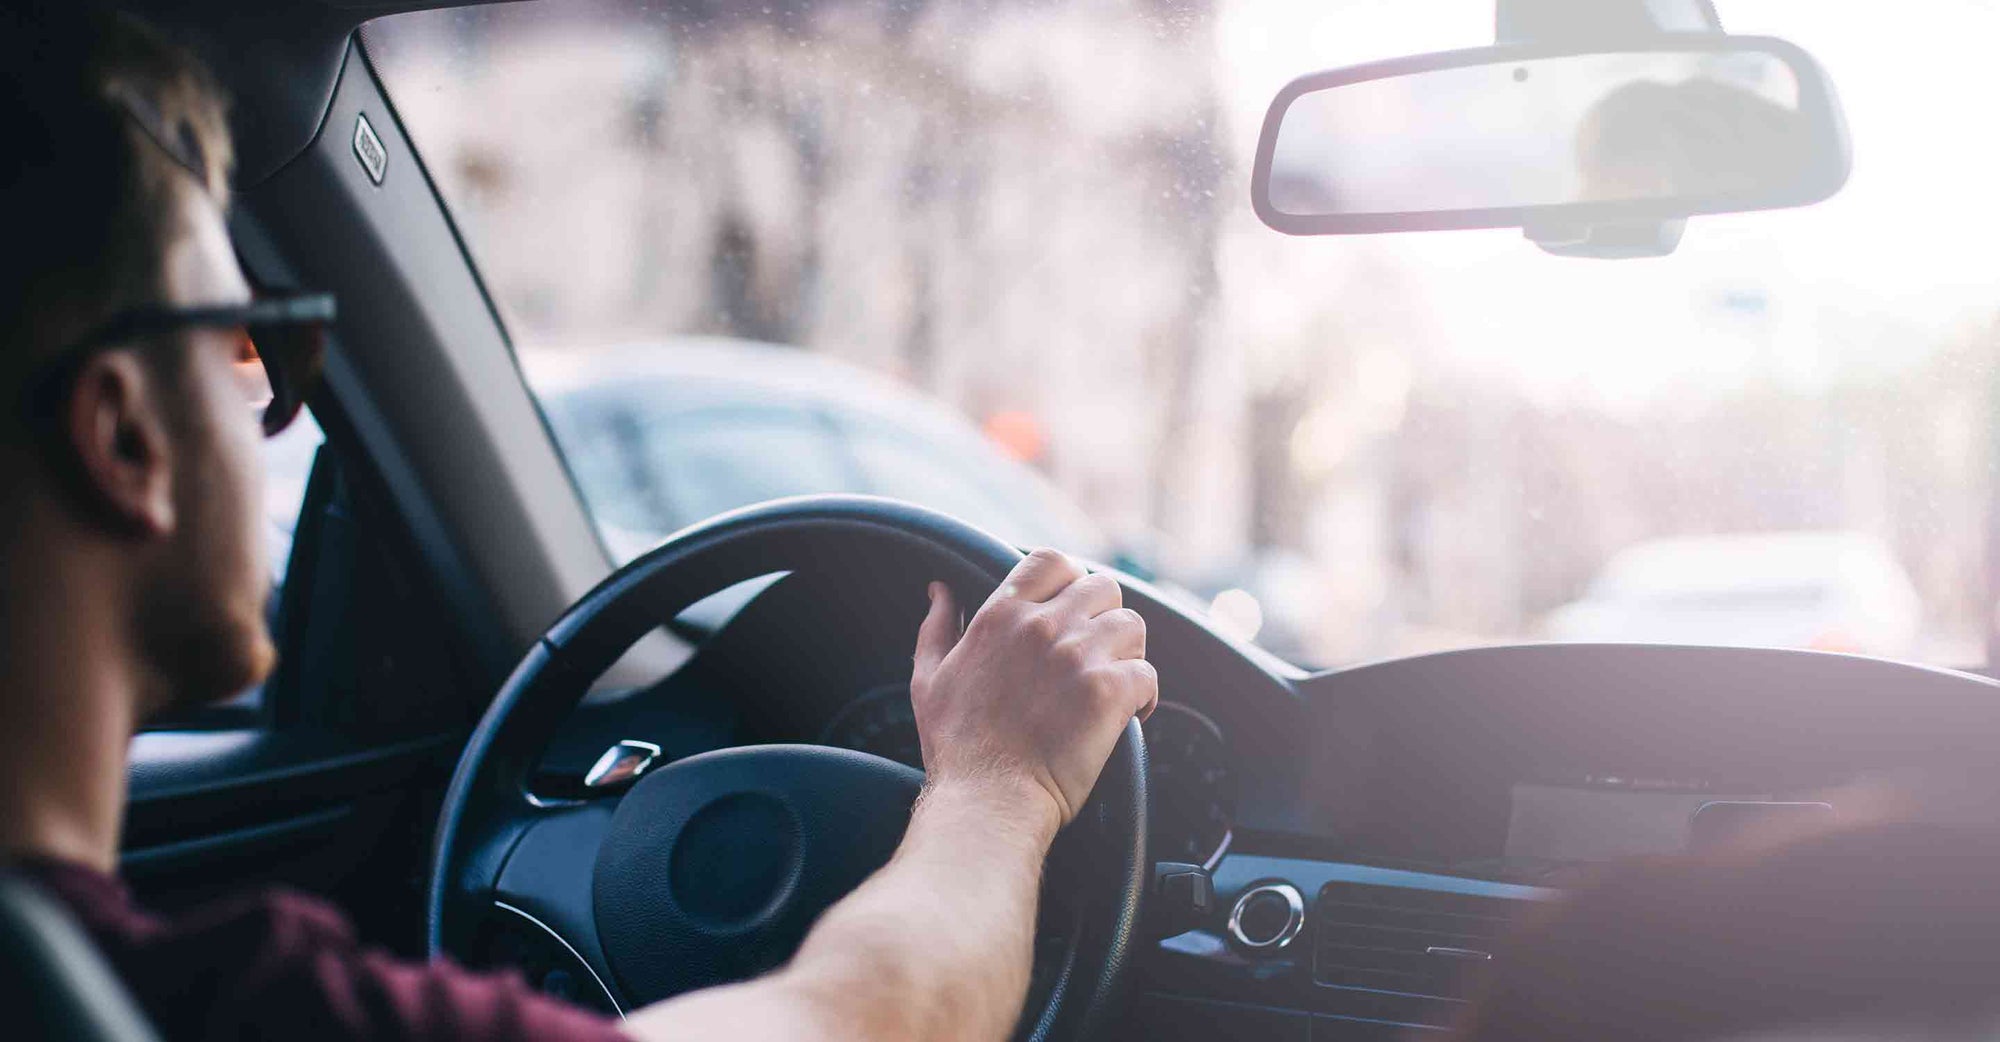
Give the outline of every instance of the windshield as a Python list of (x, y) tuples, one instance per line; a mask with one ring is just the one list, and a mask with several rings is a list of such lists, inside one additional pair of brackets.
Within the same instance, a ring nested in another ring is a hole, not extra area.
[[(1895, 9), (1794, 0), (1718, 0), (1725, 28), (1785, 37), (1815, 54), (1839, 89), (1854, 145), (1853, 178), (1832, 200), (1800, 210), (1695, 218), (1671, 257), (1613, 261), (1550, 257), (1511, 230), (1291, 239), (1261, 226), (1249, 209), (1249, 168), (1265, 106), (1285, 80), (1316, 69), (1493, 41), (1493, 3), (1391, 0), (795, 1), (742, 7), (684, 2), (515, 4), (399, 15), (366, 26), (363, 43), (498, 304), (608, 544), (623, 554), (708, 511), (775, 494), (843, 489), (917, 498), (1026, 543), (1055, 537), (1145, 567), (1240, 634), (1313, 665), (1520, 639), (1681, 640), (1836, 648), (1966, 666), (1984, 661), (2000, 238), (2000, 154), (1988, 126), (2000, 8), (1966, 0)], [(696, 336), (705, 350), (795, 361), (804, 395), (731, 389), (631, 404), (610, 393), (646, 355), (670, 367)], [(942, 436), (878, 406), (885, 382), (950, 421)], [(546, 383), (537, 358), (604, 359), (592, 386)]]

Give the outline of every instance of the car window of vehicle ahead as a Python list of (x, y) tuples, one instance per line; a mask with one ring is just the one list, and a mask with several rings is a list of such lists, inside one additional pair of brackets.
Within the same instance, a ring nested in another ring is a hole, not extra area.
[[(994, 448), (1039, 469), (1118, 543), (1160, 547), (1158, 570), (1247, 618), (1282, 653), (1324, 663), (1502, 640), (1686, 640), (1853, 649), (1965, 665), (1980, 660), (1994, 602), (1986, 579), (2000, 305), (2000, 144), (1984, 129), (2000, 72), (1984, 53), (2000, 29), (2000, 9), (1970, 2), (1881, 11), (1809, 0), (1735, 0), (1717, 6), (1733, 33), (1773, 33), (1805, 46), (1837, 83), (1855, 144), (1848, 186), (1827, 202), (1793, 211), (1695, 219), (1671, 257), (1611, 262), (1548, 257), (1510, 231), (1287, 239), (1261, 227), (1246, 190), (1259, 121), (1275, 90), (1293, 75), (1396, 55), (1492, 43), (1492, 0), (1048, 4), (977, 0), (822, 0), (724, 12), (707, 4), (518, 4), (398, 15), (369, 24), (363, 39), (520, 345), (581, 358), (651, 342), (663, 357), (690, 333), (798, 347), (885, 376), (958, 411)], [(1687, 585), (1634, 598), (1599, 596), (1622, 555), (1682, 555), (1670, 572)], [(777, 445), (741, 445), (769, 461), (747, 494), (813, 491), (821, 472)], [(1735, 569), (1747, 544), (1795, 564), (1783, 587), (1844, 591), (1821, 597), (1774, 596), (1771, 578)], [(652, 508), (701, 510), (741, 496), (685, 472)], [(934, 502), (955, 510), (970, 500), (939, 481)]]
[(855, 490), (856, 482), (840, 452), (835, 432), (822, 415), (810, 409), (741, 405), (720, 405), (644, 417), (642, 446), (648, 471), (657, 475), (673, 518), (684, 524), (742, 506), (784, 496)]

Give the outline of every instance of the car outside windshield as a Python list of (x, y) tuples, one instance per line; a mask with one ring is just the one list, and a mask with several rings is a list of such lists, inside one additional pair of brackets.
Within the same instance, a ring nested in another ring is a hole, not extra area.
[[(527, 3), (393, 15), (363, 29), (364, 47), (524, 354), (670, 353), (693, 336), (773, 346), (873, 374), (957, 416), (982, 441), (962, 456), (1030, 469), (1057, 491), (1031, 513), (1081, 514), (1106, 543), (1212, 606), (1217, 623), (1298, 661), (1324, 664), (1521, 639), (1682, 640), (1836, 648), (1964, 666), (1982, 662), (1993, 607), (1988, 572), (2000, 235), (2000, 153), (1990, 124), (2000, 7), (1963, 0), (1888, 7), (1800, 0), (1717, 0), (1727, 30), (1783, 36), (1816, 55), (1838, 88), (1854, 143), (1852, 180), (1831, 200), (1802, 210), (1695, 218), (1672, 257), (1614, 261), (1554, 258), (1509, 230), (1299, 239), (1270, 232), (1250, 212), (1248, 174), (1265, 105), (1293, 75), (1397, 55), (1492, 43), (1493, 3), (1391, 0), (799, 0), (737, 5), (686, 3)], [(556, 432), (602, 529), (671, 531), (677, 502), (707, 502), (667, 465), (627, 479), (662, 489), (654, 504), (582, 476), (604, 470), (559, 423)], [(755, 494), (859, 483), (862, 465), (844, 448), (837, 478), (799, 465)], [(992, 497), (985, 464), (943, 463), (977, 488), (936, 490), (940, 509)], [(1023, 519), (999, 534), (1024, 541), (1066, 526)], [(1737, 567), (1747, 545), (1789, 562), (1780, 570)]]

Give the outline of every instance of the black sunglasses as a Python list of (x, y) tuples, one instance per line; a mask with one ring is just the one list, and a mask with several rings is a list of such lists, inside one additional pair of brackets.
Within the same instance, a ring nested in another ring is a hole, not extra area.
[(276, 435), (293, 421), (318, 381), (323, 366), (327, 331), (336, 314), (335, 299), (328, 293), (301, 293), (269, 296), (241, 304), (190, 307), (142, 306), (122, 312), (88, 335), (66, 347), (51, 363), (46, 379), (31, 381), (36, 406), (47, 409), (59, 402), (83, 359), (98, 351), (181, 330), (198, 328), (242, 330), (242, 356), (237, 360), (247, 395), (262, 406), (261, 425), (266, 436)]

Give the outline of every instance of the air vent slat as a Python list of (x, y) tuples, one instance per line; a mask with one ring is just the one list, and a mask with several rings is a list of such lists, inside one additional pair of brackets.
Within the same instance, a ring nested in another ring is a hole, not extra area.
[(1428, 975), (1415, 975), (1362, 969), (1344, 966), (1327, 967), (1319, 976), (1319, 983), (1334, 986), (1373, 989), (1429, 997), (1439, 997), (1430, 994), (1432, 982)]
[(1402, 929), (1433, 930), (1442, 933), (1477, 936), (1492, 936), (1504, 931), (1509, 920), (1491, 915), (1471, 915), (1405, 907), (1378, 905), (1354, 902), (1329, 902), (1320, 906), (1321, 918), (1363, 925), (1378, 925)]
[(1426, 979), (1434, 975), (1439, 967), (1439, 960), (1420, 949), (1414, 951), (1355, 946), (1336, 942), (1322, 942), (1317, 953), (1319, 965), (1323, 968), (1340, 968), (1376, 972), (1388, 972), (1414, 979)]
[(1511, 917), (1511, 906), (1519, 903), (1506, 898), (1355, 883), (1331, 883), (1322, 889), (1322, 897), (1335, 902), (1427, 912), (1443, 912), (1504, 919)]
[(1483, 949), (1495, 939), (1495, 934), (1479, 935), (1448, 933), (1428, 930), (1354, 924), (1323, 920), (1325, 928), (1321, 930), (1322, 938), (1337, 939), (1338, 943), (1396, 951), (1412, 950), (1419, 952), (1434, 946)]

